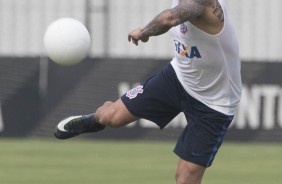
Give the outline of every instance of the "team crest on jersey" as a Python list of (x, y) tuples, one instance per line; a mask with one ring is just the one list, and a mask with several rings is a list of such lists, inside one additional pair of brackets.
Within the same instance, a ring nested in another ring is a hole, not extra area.
[(126, 97), (128, 97), (130, 99), (136, 98), (138, 94), (142, 94), (144, 90), (143, 91), (143, 86), (142, 85), (138, 85), (138, 86), (130, 90), (126, 93)]
[(182, 34), (186, 34), (188, 31), (187, 25), (184, 23), (183, 22), (180, 26), (180, 30)]

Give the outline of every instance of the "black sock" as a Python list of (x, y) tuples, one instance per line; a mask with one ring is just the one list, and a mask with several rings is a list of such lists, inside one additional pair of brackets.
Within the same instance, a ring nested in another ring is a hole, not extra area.
[(84, 115), (83, 116), (83, 121), (88, 124), (95, 124), (96, 122), (96, 120), (95, 113), (90, 114)]
[(89, 131), (93, 132), (96, 132), (104, 129), (105, 127), (105, 125), (103, 125), (97, 122), (96, 119), (95, 113), (91, 113), (93, 114), (88, 114), (83, 116), (83, 119), (84, 125), (88, 126), (86, 127)]

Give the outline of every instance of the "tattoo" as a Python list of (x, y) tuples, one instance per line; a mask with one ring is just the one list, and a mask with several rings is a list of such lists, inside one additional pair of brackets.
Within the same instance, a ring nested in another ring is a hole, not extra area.
[(194, 19), (201, 15), (206, 5), (207, 1), (208, 0), (179, 0), (179, 5), (172, 9), (172, 10), (176, 15), (179, 19), (181, 23), (184, 22)]
[(219, 2), (217, 1), (219, 0), (211, 0), (207, 3), (207, 7), (211, 7), (213, 10), (213, 14), (217, 17), (219, 21), (224, 22), (224, 13), (222, 8)]
[[(165, 10), (149, 23), (146, 27), (142, 29), (142, 37), (144, 38), (152, 36), (154, 36), (162, 34), (166, 32), (172, 27), (182, 23), (196, 18), (201, 15), (206, 6), (207, 2), (209, 2), (209, 0), (179, 0), (179, 4), (175, 7), (171, 9)], [(163, 19), (167, 22), (171, 22), (167, 24), (162, 23)]]
[[(160, 35), (167, 32), (171, 27), (171, 26), (164, 24), (161, 22), (161, 15), (163, 12), (160, 14), (154, 19), (145, 27), (141, 30), (142, 34), (142, 37), (147, 37)], [(168, 17), (169, 19), (171, 18), (169, 17)]]

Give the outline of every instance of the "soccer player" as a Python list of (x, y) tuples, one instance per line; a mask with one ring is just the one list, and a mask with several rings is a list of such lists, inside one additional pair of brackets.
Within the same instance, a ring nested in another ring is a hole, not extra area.
[(180, 136), (175, 147), (174, 152), (179, 156), (179, 160), (176, 172), (176, 184), (200, 184), (206, 168), (211, 165), (234, 115), (239, 102), (242, 88), (240, 72), (240, 61), (237, 40), (225, 7), (224, 0), (173, 0), (173, 7), (162, 12), (158, 15), (145, 27), (136, 29), (128, 34), (128, 40), (136, 45), (141, 41), (146, 43), (150, 37), (163, 34), (170, 30), (175, 44), (175, 56), (170, 63), (157, 74), (130, 90), (118, 100), (114, 102), (107, 101), (92, 114), (79, 116), (72, 116), (61, 121), (56, 128), (54, 134), (59, 139), (67, 139), (85, 133), (101, 131), (107, 126), (116, 127), (122, 127), (140, 118), (144, 118), (156, 123), (162, 130), (178, 113), (183, 112), (187, 120), (187, 125)]

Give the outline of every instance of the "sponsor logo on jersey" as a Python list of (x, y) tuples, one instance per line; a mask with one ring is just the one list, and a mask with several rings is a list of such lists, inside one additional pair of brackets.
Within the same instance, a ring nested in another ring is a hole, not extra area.
[(201, 55), (197, 47), (196, 46), (192, 46), (190, 47), (187, 45), (185, 45), (180, 42), (176, 40), (174, 40), (176, 49), (176, 52), (182, 56), (186, 57), (190, 59), (195, 58), (201, 58)]
[(186, 34), (188, 31), (187, 25), (184, 23), (183, 22), (180, 26), (180, 30), (182, 34)]
[(128, 97), (130, 99), (136, 98), (138, 94), (142, 94), (144, 90), (143, 91), (143, 86), (142, 85), (138, 85), (138, 86), (130, 90), (126, 93), (126, 97)]

